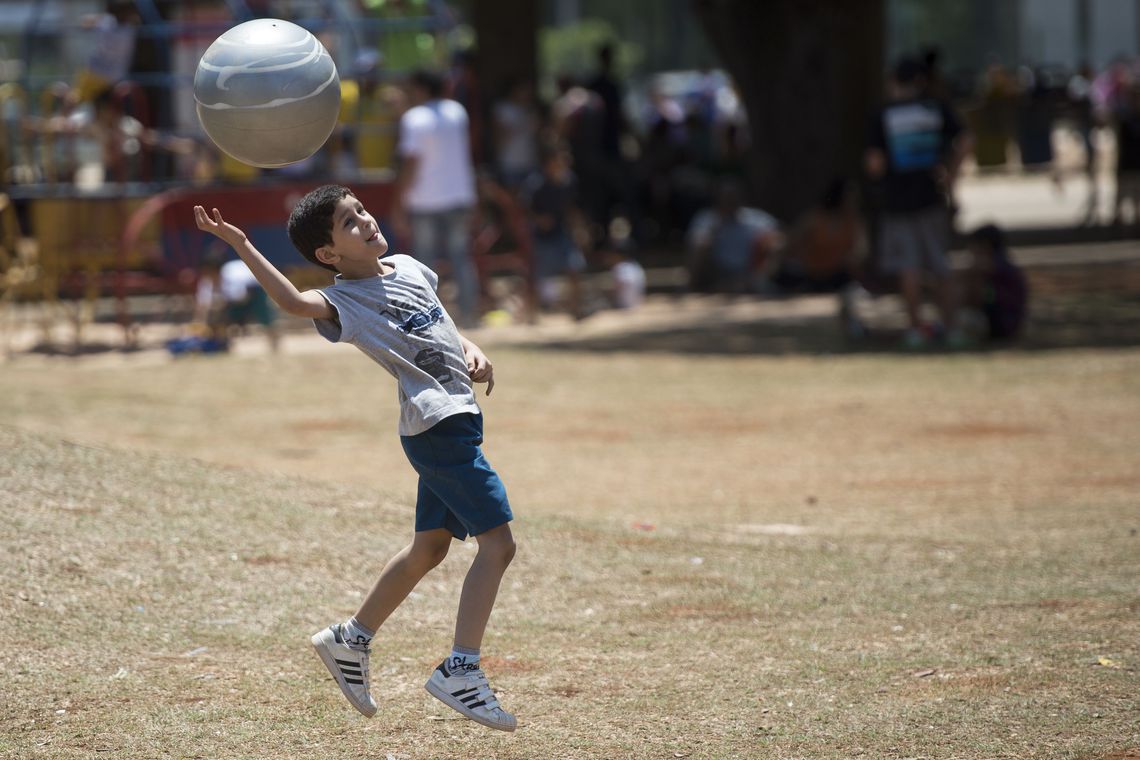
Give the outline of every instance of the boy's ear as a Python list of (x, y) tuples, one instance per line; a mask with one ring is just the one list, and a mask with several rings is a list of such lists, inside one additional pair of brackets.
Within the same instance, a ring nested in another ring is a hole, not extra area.
[(339, 254), (335, 253), (329, 246), (320, 246), (315, 252), (316, 259), (324, 264), (335, 265), (340, 258)]

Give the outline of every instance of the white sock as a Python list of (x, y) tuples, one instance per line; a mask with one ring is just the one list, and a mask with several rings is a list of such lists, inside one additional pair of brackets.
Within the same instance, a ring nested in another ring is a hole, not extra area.
[(480, 654), (478, 649), (472, 649), (453, 645), (453, 649), (447, 661), (447, 670), (452, 673), (462, 673), (479, 667)]
[(374, 636), (375, 632), (362, 625), (354, 616), (341, 625), (341, 634), (345, 642), (349, 647), (359, 649), (366, 649)]

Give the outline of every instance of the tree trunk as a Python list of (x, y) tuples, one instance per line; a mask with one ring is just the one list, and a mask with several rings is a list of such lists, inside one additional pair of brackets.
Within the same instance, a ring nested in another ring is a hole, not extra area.
[[(471, 17), (476, 36), (477, 49), (474, 62), (483, 113), (478, 115), (483, 124), (489, 125), (490, 109), (494, 102), (504, 96), (511, 83), (525, 79), (533, 85), (537, 80), (537, 48), (538, 4), (533, 0), (475, 0), (471, 5)], [(485, 130), (483, 137), (485, 142), (490, 140), (489, 130)], [(488, 145), (484, 144), (482, 155), (489, 156)]]
[(748, 169), (753, 202), (788, 223), (817, 202), (831, 180), (839, 176), (858, 177), (870, 113), (880, 96), (884, 66), (884, 0), (693, 0), (694, 8), (708, 38), (737, 86), (747, 113), (752, 139)]

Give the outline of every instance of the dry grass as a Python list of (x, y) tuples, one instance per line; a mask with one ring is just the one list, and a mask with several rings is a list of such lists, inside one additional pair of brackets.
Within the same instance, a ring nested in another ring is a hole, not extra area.
[(460, 544), (383, 630), (373, 666), (382, 713), (367, 722), (349, 709), (306, 645), (309, 633), (352, 610), (381, 563), (409, 537), (412, 481), (395, 436), (395, 393), (388, 378), (350, 350), (171, 362), (144, 355), (109, 361), (42, 359), (14, 362), (0, 372), (0, 508), (2, 544), (0, 755), (7, 757), (502, 757), (1121, 758), (1140, 748), (1137, 670), (1140, 659), (1140, 507), (1140, 353), (1132, 349), (968, 356), (703, 356), (499, 349), (492, 350), (500, 385), (486, 405), (489, 456), (506, 479), (517, 513), (520, 556), (508, 574), (485, 647), (491, 678), (524, 725), (507, 737), (454, 718), (422, 692), (421, 683), (447, 646), (456, 595), (472, 549)]

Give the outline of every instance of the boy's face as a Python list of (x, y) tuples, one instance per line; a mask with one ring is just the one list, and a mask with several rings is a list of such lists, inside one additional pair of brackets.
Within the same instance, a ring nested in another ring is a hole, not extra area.
[(388, 250), (388, 243), (381, 233), (375, 220), (364, 208), (361, 202), (352, 195), (347, 195), (338, 202), (333, 214), (331, 234), (332, 242), (331, 246), (324, 246), (317, 251), (318, 258), (337, 267), (341, 272), (359, 265), (371, 265)]

